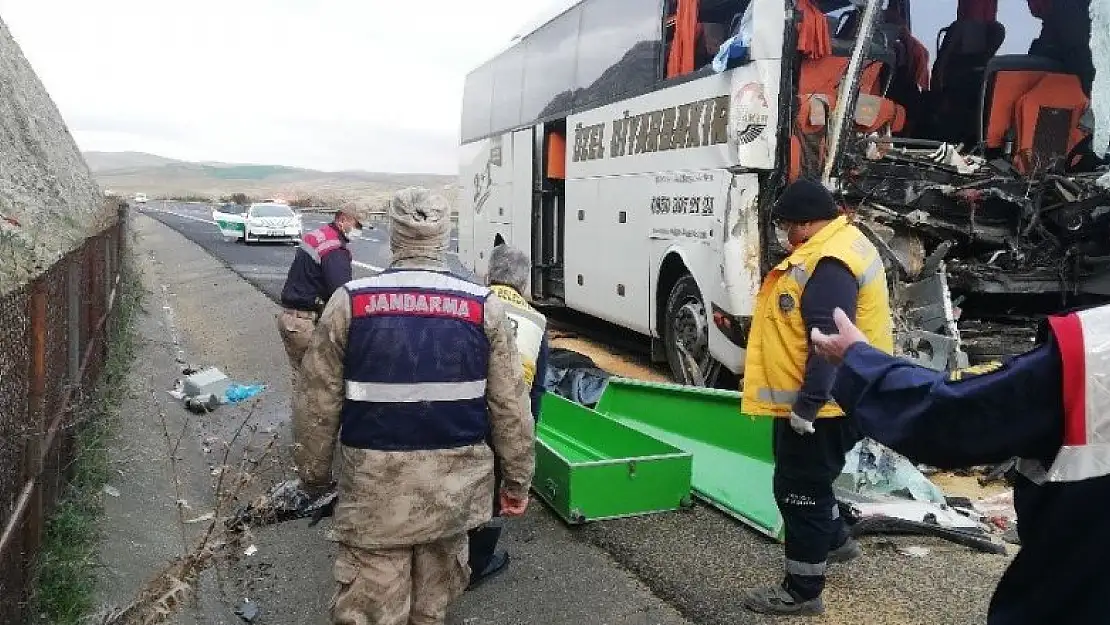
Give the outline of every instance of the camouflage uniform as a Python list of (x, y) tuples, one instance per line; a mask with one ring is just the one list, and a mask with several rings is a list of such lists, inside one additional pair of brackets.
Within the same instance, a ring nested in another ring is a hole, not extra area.
[[(490, 520), (494, 488), (494, 452), (484, 443), (455, 448), (396, 452), (340, 446), (339, 501), (329, 538), (342, 544), (334, 569), (339, 587), (331, 605), (333, 623), (347, 625), (442, 625), (448, 605), (465, 589), (469, 576), (466, 532)], [(327, 304), (302, 363), (302, 382), (294, 396), (294, 458), (303, 481), (310, 486), (327, 483), (345, 396), (344, 360), (351, 312), (347, 288), (338, 290)], [(492, 440), (500, 461), (504, 489), (514, 497), (527, 498), (534, 465), (534, 429), (520, 363), (503, 302), (492, 295), (486, 300), (484, 327), (490, 346), (486, 398)], [(400, 259), (392, 265), (397, 268), (445, 271), (443, 264), (426, 259)]]
[(276, 315), (277, 327), (290, 363), (292, 374), (292, 388), (296, 388), (300, 377), (301, 362), (310, 342), (315, 325), (316, 313), (286, 309)]

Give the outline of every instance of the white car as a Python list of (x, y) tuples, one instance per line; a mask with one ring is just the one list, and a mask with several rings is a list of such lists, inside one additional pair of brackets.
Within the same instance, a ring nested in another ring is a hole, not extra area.
[(294, 243), (299, 242), (303, 231), (302, 217), (288, 205), (270, 202), (251, 204), (245, 211), (238, 213), (227, 207), (216, 208), (213, 212), (213, 216), (223, 236), (240, 240), (247, 244), (262, 241), (289, 242)]
[(136, 193), (134, 197), (134, 201), (139, 204), (145, 204), (148, 202), (148, 198), (146, 194), (142, 193)]

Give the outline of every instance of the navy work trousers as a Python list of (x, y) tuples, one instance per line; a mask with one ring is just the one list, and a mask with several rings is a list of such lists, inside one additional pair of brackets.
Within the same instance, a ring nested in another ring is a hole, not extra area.
[(842, 418), (816, 418), (814, 434), (800, 435), (791, 428), (788, 419), (775, 418), (773, 447), (775, 458), (773, 489), (777, 504), (784, 521), (786, 569), (785, 587), (804, 601), (820, 596), (824, 586), (828, 552), (844, 544), (848, 537), (847, 526), (840, 516), (832, 485), (844, 466), (846, 453), (860, 440), (861, 434), (850, 419)]

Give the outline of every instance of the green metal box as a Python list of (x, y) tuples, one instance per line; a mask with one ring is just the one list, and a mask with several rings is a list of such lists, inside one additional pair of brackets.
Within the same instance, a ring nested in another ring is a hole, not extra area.
[(573, 524), (674, 510), (691, 505), (692, 455), (603, 416), (590, 409), (548, 392), (544, 398), (540, 421), (537, 428), (536, 465), (533, 489), (565, 522)]
[(696, 496), (771, 538), (783, 540), (783, 522), (773, 494), (772, 481), (774, 462), (772, 447), (773, 418), (741, 414), (740, 393), (728, 391), (631, 380), (613, 377), (609, 379), (596, 407), (596, 413), (694, 455), (692, 487)]

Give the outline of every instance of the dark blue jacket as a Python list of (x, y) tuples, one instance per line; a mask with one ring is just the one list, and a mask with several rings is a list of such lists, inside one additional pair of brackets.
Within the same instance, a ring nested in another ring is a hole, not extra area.
[[(352, 279), (351, 254), (346, 245), (349, 241), (340, 229), (333, 223), (323, 226), (334, 230), (344, 245), (339, 248), (321, 255), (319, 264), (302, 248), (298, 248), (281, 294), (281, 304), (288, 308), (319, 313), (335, 291)], [(323, 304), (318, 303), (318, 298)]]
[[(952, 374), (933, 371), (859, 343), (851, 347), (838, 371), (832, 394), (835, 400), (856, 421), (864, 434), (916, 461), (947, 469), (1003, 462), (1014, 456), (1038, 460), (1048, 467), (1063, 443), (1062, 365), (1056, 343), (1050, 336), (1045, 344), (990, 371), (983, 370)], [(1110, 528), (1110, 476), (1070, 483), (1036, 484), (1020, 476), (1013, 491), (1022, 548), (1001, 579), (990, 603), (987, 625), (1032, 625), (1110, 622)]]

